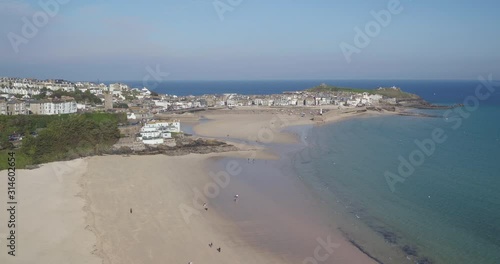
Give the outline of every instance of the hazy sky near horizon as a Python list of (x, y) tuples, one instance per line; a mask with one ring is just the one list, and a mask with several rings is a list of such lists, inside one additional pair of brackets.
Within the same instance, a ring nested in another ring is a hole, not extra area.
[[(476, 79), (478, 75), (493, 74), (493, 78), (500, 79), (500, 34), (498, 34), (500, 2), (494, 0), (472, 1), (461, 0), (421, 1), (401, 0), (402, 12), (392, 15), (390, 23), (371, 38), (370, 43), (351, 56), (351, 63), (347, 62), (340, 46), (341, 42), (355, 46), (356, 26), (364, 31), (366, 24), (375, 20), (370, 11), (386, 10), (389, 0), (345, 0), (341, 1), (325, 0), (243, 0), (220, 18), (214, 6), (214, 0), (160, 0), (132, 1), (104, 0), (70, 1), (59, 6), (59, 10), (33, 37), (22, 33), (23, 25), (44, 10), (37, 0), (0, 0), (0, 76), (47, 78), (61, 78), (71, 80), (141, 80), (149, 74), (147, 69), (159, 67), (161, 71), (170, 75), (165, 80), (224, 80), (285, 79)], [(9, 38), (9, 32), (25, 38), (27, 42), (19, 44), (16, 54)], [(237, 0), (219, 0), (228, 4)], [(46, 2), (57, 0), (40, 0)]]

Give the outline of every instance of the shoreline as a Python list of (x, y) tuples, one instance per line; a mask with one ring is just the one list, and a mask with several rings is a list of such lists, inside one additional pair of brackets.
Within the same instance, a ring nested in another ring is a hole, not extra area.
[[(146, 258), (152, 263), (180, 263), (192, 261), (196, 263), (290, 263), (285, 259), (293, 256), (276, 254), (271, 250), (253, 245), (239, 235), (241, 231), (239, 225), (218, 214), (223, 211), (223, 206), (209, 203), (209, 211), (198, 210), (192, 217), (193, 222), (187, 226), (178, 206), (183, 204), (193, 205), (194, 188), (201, 189), (215, 180), (209, 174), (212, 165), (224, 159), (240, 159), (243, 164), (248, 157), (263, 162), (283, 159), (267, 145), (291, 146), (298, 143), (299, 137), (286, 129), (295, 126), (313, 126), (329, 124), (352, 118), (366, 118), (389, 115), (394, 113), (348, 113), (344, 115), (336, 115), (332, 113), (323, 115), (321, 120), (296, 119), (294, 115), (253, 114), (246, 116), (227, 117), (213, 116), (209, 122), (194, 122), (193, 130), (200, 133), (199, 126), (205, 126), (202, 130), (213, 136), (219, 131), (219, 137), (237, 146), (241, 150), (206, 154), (190, 154), (182, 156), (150, 155), (134, 155), (127, 157), (116, 155), (96, 156), (67, 161), (44, 164), (34, 170), (19, 170), (22, 174), (38, 175), (38, 180), (43, 181), (43, 186), (50, 186), (55, 179), (64, 190), (70, 182), (64, 177), (71, 177), (79, 189), (68, 189), (65, 195), (72, 195), (78, 199), (72, 202), (65, 198), (52, 198), (58, 203), (67, 202), (74, 212), (78, 212), (80, 221), (65, 221), (65, 225), (84, 234), (89, 245), (84, 247), (67, 244), (68, 249), (62, 253), (46, 256), (53, 259), (37, 263), (53, 263), (55, 258), (62, 254), (64, 258), (73, 257), (76, 251), (81, 255), (93, 260), (100, 259), (102, 263), (137, 263)], [(351, 263), (353, 258), (360, 263), (373, 263), (370, 259), (343, 236), (338, 236), (338, 231), (332, 231), (333, 237), (341, 242), (342, 252), (335, 261), (342, 263)], [(236, 127), (236, 144), (221, 132), (220, 124)], [(64, 215), (55, 208), (47, 208), (46, 213), (64, 219)], [(31, 234), (29, 239), (35, 243), (46, 240), (45, 235)], [(222, 245), (223, 255), (207, 245), (212, 242)], [(305, 252), (312, 256), (317, 243), (314, 239)], [(271, 132), (272, 138), (259, 137), (259, 131)], [(34, 191), (25, 199), (31, 199), (40, 192)], [(38, 205), (32, 202), (25, 210), (33, 209)], [(68, 233), (69, 239), (78, 240), (73, 233)], [(299, 223), (289, 222), (298, 229), (302, 227)], [(260, 232), (258, 228), (248, 232)], [(245, 137), (257, 133), (253, 138)], [(54, 228), (43, 228), (53, 232)], [(32, 177), (26, 181), (33, 181)], [(133, 208), (133, 213), (128, 211)]]
[[(291, 138), (286, 130), (288, 127), (299, 126), (318, 126), (332, 124), (344, 120), (354, 118), (368, 118), (382, 116), (400, 115), (422, 117), (428, 117), (428, 115), (411, 113), (397, 108), (394, 112), (384, 110), (378, 111), (366, 110), (366, 108), (360, 108), (340, 109), (323, 107), (306, 108), (308, 112), (304, 114), (305, 109), (277, 108), (263, 108), (241, 107), (230, 110), (214, 110), (199, 114), (197, 122), (193, 122), (193, 115), (171, 115), (167, 117), (180, 119), (187, 118), (191, 123), (190, 131), (194, 132), (194, 136), (225, 141), (228, 143), (243, 143), (254, 142), (261, 146), (267, 144), (291, 144), (299, 142), (295, 136)], [(326, 112), (322, 116), (316, 113), (324, 108)]]
[[(430, 253), (423, 250), (417, 249), (418, 253), (414, 252), (415, 248), (411, 246), (419, 243), (418, 242), (405, 240), (404, 237), (402, 243), (392, 244), (388, 243), (387, 246), (396, 248), (399, 251), (404, 251), (404, 253), (410, 257), (412, 261), (420, 261), (428, 263), (433, 260), (426, 259), (426, 256), (435, 256), (431, 254), (426, 255), (426, 253)], [(376, 228), (372, 230), (380, 233), (376, 234), (379, 236), (390, 235), (387, 239), (389, 242), (392, 238), (390, 233), (390, 229), (376, 229)], [(384, 260), (385, 263), (391, 263), (391, 261)], [(398, 234), (398, 230), (393, 230), (394, 231)], [(359, 214), (362, 218), (363, 218), (363, 214)], [(411, 122), (414, 118), (410, 118)], [(440, 260), (436, 256), (436, 260)], [(369, 253), (373, 251), (368, 250)], [(405, 230), (399, 230), (400, 231), (407, 231)], [(363, 115), (358, 117), (364, 117)], [(358, 209), (361, 208), (362, 207), (358, 207)], [(371, 219), (367, 219), (368, 221)], [(415, 255), (412, 254), (419, 254)], [(391, 234), (394, 235), (394, 233)], [(423, 255), (420, 254), (423, 253)], [(374, 255), (377, 256), (377, 254)], [(407, 261), (409, 260), (404, 260)]]
[[(272, 142), (267, 142), (257, 141), (256, 143), (263, 148), (274, 153), (282, 159), (286, 159), (284, 153), (278, 154), (273, 149), (273, 147), (284, 147), (292, 145), (296, 145), (301, 140), (303, 144), (307, 144), (304, 140), (303, 136), (308, 133), (303, 130), (306, 127), (310, 127), (321, 126), (355, 118), (367, 118), (393, 115), (393, 113), (365, 112), (360, 112), (356, 111), (348, 113), (344, 115), (328, 116), (327, 114), (324, 120), (313, 122), (289, 122), (286, 126), (280, 127), (280, 129), (275, 131), (277, 139)], [(352, 239), (341, 234), (341, 238), (344, 242), (348, 241), (359, 253), (357, 257), (358, 259), (361, 255), (365, 256), (374, 261), (379, 261), (369, 253), (363, 250), (359, 250), (359, 245), (352, 243)], [(270, 127), (263, 126), (262, 123), (258, 123), (254, 120), (245, 116), (246, 122), (250, 122), (257, 123), (262, 130), (270, 129)], [(217, 119), (212, 116), (211, 119), (213, 123), (207, 122), (202, 125), (204, 126), (213, 125), (218, 126)], [(286, 141), (279, 137), (285, 135), (287, 136), (291, 134), (295, 137), (293, 141)], [(195, 127), (194, 126), (194, 131), (198, 132), (196, 136), (206, 136), (198, 133), (208, 131)], [(233, 143), (235, 139), (230, 137), (226, 142)], [(267, 116), (267, 119), (274, 120), (275, 116)], [(332, 230), (328, 233), (337, 233), (337, 230)], [(371, 263), (369, 260), (365, 260), (361, 263)], [(245, 140), (241, 137), (235, 140)], [(306, 186), (304, 186), (308, 191), (312, 191)], [(321, 198), (316, 201), (321, 203)], [(230, 159), (230, 157), (226, 157), (226, 161)], [(302, 184), (307, 184), (301, 180), (300, 180)], [(216, 139), (221, 139), (220, 135)], [(248, 240), (253, 240), (256, 238), (251, 238)], [(302, 148), (306, 146), (306, 145), (299, 147)], [(235, 159), (239, 157), (231, 157)], [(339, 239), (338, 233), (336, 236)]]
[[(283, 127), (278, 131), (275, 132), (280, 135), (285, 134), (293, 134), (296, 141), (283, 143), (283, 141), (278, 140), (276, 142), (259, 142), (261, 147), (273, 152), (282, 159), (286, 159), (288, 158), (286, 153), (277, 151), (282, 154), (276, 154), (275, 148), (297, 144), (299, 141), (303, 144), (302, 148), (306, 148), (308, 145), (304, 137), (310, 133), (308, 132), (304, 133), (304, 128), (314, 129), (316, 127), (353, 119), (360, 119), (376, 117), (391, 116), (398, 115), (402, 116), (425, 117), (433, 117), (429, 115), (417, 113), (410, 113), (402, 111), (381, 113), (375, 112), (356, 111), (353, 113), (348, 113), (345, 115), (336, 116), (333, 118), (327, 118), (326, 121), (319, 122), (315, 122), (312, 124), (301, 124), (293, 123)], [(407, 257), (402, 250), (395, 250), (390, 247), (392, 246), (374, 247), (370, 247), (375, 252), (370, 252), (370, 250), (365, 248), (352, 237), (339, 227), (338, 229), (342, 235), (342, 237), (346, 240), (361, 253), (377, 263), (385, 263), (375, 256), (380, 254), (386, 247), (387, 252), (383, 253), (386, 263), (390, 263), (397, 258), (400, 261), (408, 261)], [(384, 244), (386, 243), (385, 239), (368, 226), (364, 226), (364, 231), (372, 241), (376, 241), (377, 244)], [(311, 186), (302, 179), (300, 179), (309, 192), (314, 192), (313, 187)], [(353, 215), (345, 211), (343, 218), (351, 218)], [(316, 194), (319, 202), (324, 203), (320, 194)], [(225, 142), (232, 143), (234, 139), (230, 138)], [(329, 207), (324, 209), (328, 211), (332, 211)], [(298, 132), (293, 130), (300, 130)]]
[[(342, 226), (351, 225), (355, 220), (352, 213), (345, 211), (342, 204), (332, 209), (321, 194), (317, 192), (311, 184), (298, 176), (294, 170), (286, 164), (292, 160), (290, 156), (304, 148), (303, 143), (291, 149), (286, 147), (276, 151), (281, 159), (277, 161), (255, 161), (259, 168), (250, 168), (237, 179), (238, 183), (232, 182), (233, 186), (228, 187), (228, 192), (238, 193), (252, 204), (243, 209), (267, 207), (264, 201), (252, 198), (255, 196), (264, 197), (270, 201), (275, 201), (279, 204), (272, 209), (267, 209), (275, 214), (285, 214), (291, 219), (299, 219), (293, 221), (295, 226), (289, 231), (293, 234), (297, 230), (310, 230), (307, 234), (296, 234), (304, 243), (293, 243), (277, 242), (304, 254), (302, 259), (315, 249), (311, 244), (315, 241), (315, 237), (309, 234), (316, 234), (320, 236), (327, 234), (335, 239), (341, 246), (342, 253), (334, 252), (326, 263), (391, 263), (396, 260), (400, 263), (407, 261), (406, 256), (402, 254), (400, 250), (387, 246), (384, 238), (362, 223), (355, 228), (360, 230), (351, 236), (343, 230)], [(267, 215), (262, 219), (236, 212), (227, 201), (216, 201), (224, 204), (222, 214), (233, 222), (245, 222), (240, 225), (240, 235), (250, 241), (259, 242), (252, 244), (256, 247), (266, 246), (272, 248), (273, 237), (283, 237), (284, 233), (279, 231), (289, 220), (275, 218)], [(264, 228), (270, 234), (262, 234), (256, 237), (248, 235), (247, 231), (249, 222), (255, 222), (253, 226)], [(227, 157), (214, 166), (219, 168), (224, 167), (224, 163), (228, 163), (235, 160), (235, 158)], [(278, 246), (274, 253), (278, 254), (290, 254)], [(366, 244), (366, 239), (377, 246), (365, 248), (361, 244)], [(303, 214), (308, 215), (308, 221), (300, 220)], [(294, 190), (286, 192), (278, 190), (283, 188)], [(348, 259), (343, 255), (346, 251), (350, 252)], [(244, 191), (245, 189), (260, 190), (256, 192)], [(381, 259), (377, 256), (381, 254), (385, 257)], [(273, 167), (282, 167), (273, 171)], [(263, 192), (262, 188), (266, 189), (273, 188)], [(245, 159), (239, 161), (246, 164)], [(275, 180), (267, 179), (272, 176)], [(359, 237), (360, 231), (364, 236)], [(260, 177), (256, 175), (267, 175)], [(289, 263), (296, 263), (289, 260)], [(280, 208), (285, 208), (283, 212)], [(307, 247), (309, 251), (303, 249)], [(358, 259), (353, 262), (352, 259)]]

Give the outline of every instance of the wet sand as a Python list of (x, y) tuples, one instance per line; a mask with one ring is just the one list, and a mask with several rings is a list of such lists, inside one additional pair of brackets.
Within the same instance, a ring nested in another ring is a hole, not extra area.
[[(209, 200), (195, 198), (198, 192), (204, 193), (204, 187), (215, 182), (204, 167), (211, 155), (197, 155), (191, 154), (186, 156), (170, 157), (161, 155), (121, 157), (112, 156), (89, 159), (89, 168), (85, 176), (85, 186), (90, 203), (90, 210), (94, 220), (94, 231), (101, 244), (100, 253), (103, 257), (103, 263), (187, 263), (191, 261), (198, 263), (285, 263), (267, 251), (255, 249), (235, 235), (235, 224), (221, 217), (216, 213)], [(204, 210), (201, 204), (207, 202), (208, 211)], [(216, 251), (220, 246), (221, 252)]]
[[(189, 263), (281, 263), (375, 263), (349, 242), (336, 228), (335, 223), (325, 222), (318, 200), (313, 198), (300, 181), (265, 165), (280, 158), (277, 154), (265, 148), (263, 144), (292, 144), (298, 142), (297, 136), (282, 129), (292, 125), (311, 125), (358, 115), (330, 112), (321, 122), (297, 117), (297, 113), (276, 113), (274, 109), (265, 113), (216, 113), (206, 117), (212, 120), (195, 126), (193, 130), (203, 136), (238, 140), (242, 151), (203, 155), (192, 154), (178, 157), (162, 156), (98, 156), (74, 161), (51, 163), (30, 171), (20, 170), (19, 219), (19, 256), (13, 259), (2, 252), (0, 258), (2, 263)], [(232, 172), (229, 182), (221, 181), (221, 173), (215, 165), (225, 161), (224, 170)], [(3, 239), (7, 230), (2, 224), (0, 230)], [(236, 193), (240, 195), (237, 203), (232, 199)], [(208, 211), (203, 209), (203, 202), (207, 203)], [(228, 168), (227, 159), (233, 162)], [(5, 176), (6, 171), (1, 171), (0, 176)], [(2, 180), (0, 188), (6, 189)], [(0, 202), (5, 203), (3, 195)]]
[[(379, 246), (370, 247), (377, 256), (384, 255), (387, 262), (392, 263), (390, 255), (400, 259), (402, 255), (387, 247), (383, 238), (375, 234), (358, 221), (354, 221), (341, 210), (332, 210), (329, 205), (322, 202), (320, 197), (313, 193), (309, 186), (300, 180), (290, 168), (289, 160), (285, 153), (303, 148), (296, 143), (305, 143), (304, 137), (307, 133), (303, 130), (315, 125), (329, 124), (352, 118), (367, 118), (394, 114), (390, 113), (362, 112), (343, 112), (334, 110), (312, 120), (302, 119), (278, 111), (255, 114), (245, 111), (204, 116), (212, 120), (208, 122), (204, 122), (194, 128), (198, 135), (223, 139), (229, 142), (247, 142), (271, 152), (279, 158), (272, 161), (250, 159), (243, 157), (229, 157), (219, 161), (217, 169), (221, 169), (229, 162), (236, 161), (244, 167), (242, 175), (237, 176), (223, 192), (225, 198), (217, 198), (213, 201), (223, 215), (237, 224), (243, 238), (255, 247), (270, 250), (280, 255), (290, 263), (307, 263), (307, 257), (312, 255), (318, 244), (318, 239), (326, 239), (329, 235), (339, 246), (338, 250), (334, 250), (322, 263), (375, 263), (380, 261), (365, 251), (361, 245), (375, 243)], [(357, 242), (339, 226), (347, 224), (355, 230)], [(235, 194), (241, 195), (237, 203), (228, 198)], [(229, 134), (225, 137), (219, 129), (221, 123), (226, 125), (224, 132)], [(238, 124), (230, 129), (230, 124)], [(256, 138), (254, 142), (247, 140)], [(254, 127), (250, 130), (247, 126)]]
[[(292, 175), (288, 175), (279, 167), (284, 165), (282, 160), (278, 161), (258, 160), (254, 162), (242, 159), (226, 158), (218, 161), (215, 168), (223, 168), (227, 163), (236, 161), (242, 164), (242, 173), (232, 178), (231, 182), (213, 202), (215, 209), (238, 226), (238, 235), (254, 247), (264, 250), (269, 250), (282, 257), (288, 263), (316, 263), (311, 261), (307, 262), (308, 258), (315, 258), (316, 250), (322, 257), (322, 261), (316, 258), (317, 263), (376, 263), (352, 245), (342, 234), (324, 209), (324, 205), (315, 197), (309, 191), (300, 180)], [(237, 200), (231, 198), (236, 194), (240, 195)], [(331, 244), (331, 247), (325, 249), (324, 244)]]

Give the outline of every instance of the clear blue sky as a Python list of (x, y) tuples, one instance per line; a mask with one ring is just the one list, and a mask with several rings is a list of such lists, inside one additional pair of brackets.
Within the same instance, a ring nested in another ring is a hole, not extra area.
[(162, 72), (170, 73), (168, 78), (173, 80), (274, 79), (475, 79), (479, 75), (492, 74), (497, 80), (500, 75), (500, 36), (498, 27), (500, 23), (500, 1), (432, 0), (401, 0), (402, 12), (392, 16), (391, 22), (372, 38), (370, 44), (351, 56), (352, 61), (348, 64), (339, 45), (343, 42), (354, 45), (355, 27), (363, 28), (373, 19), (369, 11), (387, 9), (388, 0), (363, 1), (359, 0), (244, 0), (231, 11), (224, 13), (224, 21), (220, 20), (211, 0), (147, 0), (143, 1), (93, 0), (80, 1), (72, 0), (61, 6), (59, 12), (32, 38), (18, 46), (19, 52), (15, 53), (8, 36), (9, 32), (22, 36), (23, 16), (31, 21), (34, 14), (43, 10), (36, 0), (0, 0), (0, 76), (10, 76), (44, 78), (62, 78), (72, 80), (142, 80), (147, 73), (147, 67), (155, 68), (158, 64)]

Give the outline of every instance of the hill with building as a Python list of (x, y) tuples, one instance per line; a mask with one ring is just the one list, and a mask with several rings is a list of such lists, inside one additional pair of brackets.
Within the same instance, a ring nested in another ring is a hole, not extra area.
[(320, 85), (306, 90), (306, 91), (316, 93), (349, 93), (360, 94), (364, 93), (381, 95), (389, 98), (404, 99), (420, 99), (419, 95), (408, 93), (403, 91), (398, 87), (392, 86), (394, 87), (380, 87), (376, 89), (365, 89), (342, 87), (328, 85), (324, 83)]

